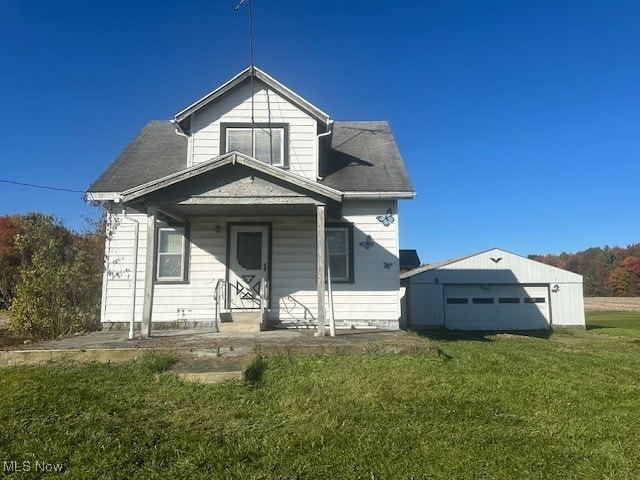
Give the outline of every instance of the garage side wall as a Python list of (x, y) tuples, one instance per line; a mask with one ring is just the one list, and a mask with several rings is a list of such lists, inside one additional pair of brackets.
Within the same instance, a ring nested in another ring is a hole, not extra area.
[(553, 285), (550, 295), (550, 300), (552, 316), (552, 327), (585, 327), (584, 303), (583, 294), (583, 285), (580, 283), (564, 283)]
[(421, 276), (411, 277), (409, 292), (409, 307), (410, 311), (409, 326), (417, 328), (431, 328), (444, 326), (443, 291), (441, 284), (427, 283), (421, 280)]

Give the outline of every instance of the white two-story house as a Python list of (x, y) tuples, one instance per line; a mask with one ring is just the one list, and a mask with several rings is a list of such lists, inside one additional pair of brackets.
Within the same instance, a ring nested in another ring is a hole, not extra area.
[(334, 122), (328, 115), (256, 67), (250, 67), (174, 116), (174, 120), (149, 122), (87, 191), (89, 198), (107, 203), (108, 225), (101, 322), (141, 322), (142, 337), (149, 335), (152, 322), (178, 322), (221, 325), (240, 320), (233, 312), (261, 312), (255, 326), (324, 326), (332, 316), (339, 325), (363, 325), (396, 329), (400, 315), (398, 200), (414, 198), (415, 193), (387, 122)]

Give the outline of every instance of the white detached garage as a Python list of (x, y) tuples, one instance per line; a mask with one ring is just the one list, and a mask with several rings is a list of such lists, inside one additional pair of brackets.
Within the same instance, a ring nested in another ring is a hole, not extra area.
[(441, 327), (460, 330), (534, 330), (568, 326), (585, 327), (582, 276), (571, 272), (547, 265), (496, 248), (487, 251), (418, 268), (402, 273), (400, 277), (402, 284), (406, 289), (406, 307), (403, 315), (408, 328), (434, 328)]

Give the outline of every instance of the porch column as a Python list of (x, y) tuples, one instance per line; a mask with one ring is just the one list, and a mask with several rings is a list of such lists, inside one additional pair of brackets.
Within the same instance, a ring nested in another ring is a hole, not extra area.
[(156, 237), (155, 233), (157, 210), (153, 205), (147, 208), (147, 230), (146, 253), (146, 263), (145, 274), (144, 295), (143, 310), (141, 330), (141, 338), (150, 338), (154, 283), (154, 261), (156, 245)]
[(317, 244), (316, 249), (317, 263), (317, 292), (318, 296), (317, 315), (318, 327), (317, 336), (325, 337), (325, 331), (325, 250), (325, 205), (316, 205), (317, 234)]

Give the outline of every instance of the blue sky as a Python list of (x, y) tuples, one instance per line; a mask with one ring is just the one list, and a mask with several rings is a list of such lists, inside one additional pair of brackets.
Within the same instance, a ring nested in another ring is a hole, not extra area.
[[(255, 64), (338, 120), (389, 120), (419, 197), (400, 203), (401, 248), (417, 248), (423, 261), (432, 262), (497, 246), (520, 254), (572, 252), (595, 246), (631, 244), (640, 240), (640, 1), (477, 1), (295, 1), (253, 0)], [(177, 112), (248, 66), (247, 4), (235, 13), (226, 0), (192, 1), (115, 1), (105, 2), (0, 0), (0, 124), (2, 179), (84, 191), (150, 119), (170, 119)], [(82, 230), (84, 216), (93, 214), (78, 193), (48, 191), (0, 183), (0, 215), (36, 210), (56, 215), (72, 228)]]

